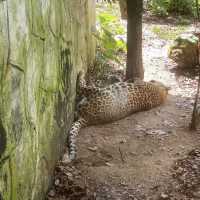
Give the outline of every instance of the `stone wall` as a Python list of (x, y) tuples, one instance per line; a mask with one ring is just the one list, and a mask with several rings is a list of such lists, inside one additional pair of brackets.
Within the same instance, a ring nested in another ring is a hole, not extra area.
[(87, 68), (92, 62), (94, 58), (94, 39), (92, 35), (92, 31), (95, 25), (95, 0), (64, 0), (60, 1), (54, 0), (0, 0), (0, 199), (7, 200), (37, 200), (44, 199), (44, 195), (50, 184), (52, 172), (62, 150), (65, 139), (73, 118), (74, 104), (77, 74), (79, 70)]

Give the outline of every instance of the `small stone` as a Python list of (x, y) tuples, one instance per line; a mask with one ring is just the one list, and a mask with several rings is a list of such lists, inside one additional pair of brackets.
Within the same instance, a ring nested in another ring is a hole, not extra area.
[(169, 197), (167, 194), (163, 193), (161, 195), (162, 200), (163, 199), (168, 199)]
[(73, 172), (73, 169), (71, 167), (67, 166), (65, 168), (66, 171)]
[(58, 179), (56, 179), (54, 183), (57, 187), (60, 183), (60, 180)]
[(167, 133), (165, 131), (161, 130), (151, 130), (146, 133), (149, 135), (166, 135)]
[(96, 152), (98, 149), (98, 147), (96, 146), (92, 147), (88, 147), (88, 151), (89, 150), (93, 152)]
[(141, 132), (145, 132), (147, 130), (145, 128), (138, 124), (138, 125), (135, 126), (135, 130)]
[(122, 181), (121, 180), (120, 185), (125, 186), (128, 184), (124, 181)]
[(186, 118), (188, 116), (184, 115), (181, 115), (181, 118)]
[(176, 130), (168, 130), (167, 133), (171, 134), (176, 135)]
[(62, 163), (70, 163), (71, 161), (71, 160), (68, 155), (69, 154), (64, 154), (62, 159)]
[(119, 142), (122, 144), (127, 142), (126, 139), (123, 139)]
[(160, 111), (156, 111), (155, 114), (155, 115), (159, 116), (160, 115)]
[(113, 165), (112, 163), (106, 162), (105, 164), (110, 167), (114, 166)]
[(71, 177), (73, 176), (72, 173), (68, 172), (64, 174), (66, 174), (66, 176)]
[(198, 167), (195, 163), (192, 167), (194, 169), (198, 169)]
[(184, 169), (181, 167), (177, 167), (179, 168), (175, 171), (179, 174), (183, 173)]
[(168, 148), (167, 152), (168, 151), (169, 152), (173, 151), (173, 148), (172, 147)]
[(134, 200), (138, 200), (133, 196), (135, 195), (129, 194), (128, 193), (129, 198)]
[(139, 155), (135, 152), (129, 152), (130, 156), (136, 156)]
[(177, 152), (173, 155), (176, 156), (180, 156), (182, 154), (179, 152)]
[(56, 193), (55, 192), (54, 190), (50, 190), (48, 194), (48, 196), (53, 197), (54, 197)]
[(184, 150), (185, 148), (185, 146), (181, 145), (179, 145), (179, 149), (180, 148)]

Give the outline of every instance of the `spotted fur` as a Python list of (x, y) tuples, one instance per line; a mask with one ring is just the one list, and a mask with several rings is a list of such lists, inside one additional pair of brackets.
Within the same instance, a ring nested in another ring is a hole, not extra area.
[(76, 153), (76, 139), (79, 132), (81, 128), (86, 126), (98, 124), (106, 123), (118, 120), (123, 118), (135, 112), (147, 110), (159, 105), (163, 103), (166, 99), (168, 92), (168, 88), (161, 83), (156, 81), (146, 82), (141, 81), (134, 83), (126, 82), (122, 82), (116, 83), (104, 88), (98, 88), (92, 87), (88, 88), (85, 83), (81, 78), (80, 81), (80, 89), (85, 96), (84, 100), (79, 103), (78, 109), (78, 113), (79, 119), (73, 124), (69, 134), (69, 156), (72, 161), (75, 157)]
[(91, 86), (87, 86), (83, 72), (80, 72), (78, 75), (78, 81), (79, 85), (78, 83), (79, 89), (78, 87), (79, 91), (79, 96), (83, 96), (88, 98), (89, 96), (94, 95), (94, 94), (99, 92), (100, 90), (100, 88), (98, 87)]

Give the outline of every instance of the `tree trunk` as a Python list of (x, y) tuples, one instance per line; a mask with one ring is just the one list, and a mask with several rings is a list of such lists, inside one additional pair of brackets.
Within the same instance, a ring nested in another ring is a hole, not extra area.
[(126, 76), (126, 80), (131, 79), (133, 80), (137, 78), (142, 79), (144, 78), (144, 73), (142, 59), (142, 18), (143, 4), (143, 0), (127, 0), (127, 12), (128, 16), (127, 25), (127, 61)]

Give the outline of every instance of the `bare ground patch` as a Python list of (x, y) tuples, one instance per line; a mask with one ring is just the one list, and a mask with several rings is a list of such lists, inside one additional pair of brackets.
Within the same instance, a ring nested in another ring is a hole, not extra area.
[(167, 57), (167, 46), (170, 42), (160, 39), (151, 32), (151, 24), (144, 23), (144, 39), (143, 43), (145, 72), (145, 80), (153, 79), (160, 80), (172, 87), (170, 94), (165, 104), (149, 111), (134, 114), (122, 120), (108, 124), (88, 127), (81, 130), (78, 140), (78, 154), (77, 160), (67, 165), (59, 162), (55, 170), (54, 184), (48, 195), (47, 199), (52, 200), (81, 199), (114, 200), (122, 199), (123, 200), (160, 200), (164, 199), (177, 200), (200, 200), (200, 135), (198, 131), (190, 132), (188, 128), (190, 122), (194, 95), (197, 81), (195, 76), (191, 77), (174, 73), (172, 70), (173, 66)]

